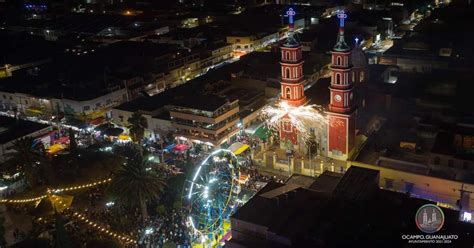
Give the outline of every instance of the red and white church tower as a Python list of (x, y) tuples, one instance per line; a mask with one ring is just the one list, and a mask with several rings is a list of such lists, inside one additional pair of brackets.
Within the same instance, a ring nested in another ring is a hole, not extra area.
[[(281, 63), (280, 61), (281, 69), (281, 87), (280, 104), (287, 104), (288, 106), (297, 107), (306, 104), (307, 100), (304, 94), (304, 83), (303, 70), (302, 47), (296, 39), (293, 25), (293, 16), (295, 15), (295, 11), (290, 7), (286, 13), (289, 19), (289, 34), (285, 43), (281, 45)], [(289, 141), (295, 146), (297, 146), (299, 142), (298, 131), (295, 126), (292, 125), (288, 116), (284, 116), (281, 120), (279, 133), (280, 137), (280, 143), (283, 144)]]
[(356, 119), (356, 107), (354, 103), (354, 85), (352, 71), (351, 50), (345, 41), (344, 36), (344, 22), (347, 16), (342, 10), (337, 15), (340, 21), (339, 26), (339, 32), (337, 42), (331, 53), (332, 60), (330, 68), (331, 72), (330, 95), (330, 102), (328, 108), (328, 156), (337, 159), (346, 160), (354, 146), (355, 141)]

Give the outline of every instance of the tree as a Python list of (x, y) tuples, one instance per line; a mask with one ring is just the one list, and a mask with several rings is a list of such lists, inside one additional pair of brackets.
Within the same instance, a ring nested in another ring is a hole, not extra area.
[(143, 140), (145, 130), (148, 126), (146, 118), (140, 113), (138, 112), (134, 112), (130, 118), (128, 118), (128, 123), (129, 123), (128, 127), (131, 135), (134, 142), (141, 143), (142, 138)]
[(173, 204), (173, 208), (176, 210), (181, 210), (183, 205), (182, 204), (182, 203), (179, 199), (177, 202), (176, 200)]
[(73, 132), (72, 128), (69, 128), (68, 132), (69, 134), (69, 145), (70, 151), (73, 155), (74, 154), (77, 152), (77, 143), (75, 137), (74, 130)]
[(199, 144), (196, 144), (194, 148), (194, 152), (195, 154), (199, 154), (202, 150), (202, 144), (198, 143)]
[(281, 141), (283, 145), (284, 148), (288, 151), (292, 151), (293, 149), (293, 143), (289, 140), (284, 140), (282, 141)]
[(43, 160), (43, 151), (41, 149), (35, 148), (35, 142), (33, 138), (29, 137), (25, 137), (17, 140), (13, 144), (12, 149), (16, 151), (12, 155), (11, 159), (17, 164), (21, 166), (25, 175), (26, 180), (30, 186), (34, 186), (36, 182), (34, 175), (36, 171), (36, 162)]
[(158, 214), (163, 215), (165, 214), (166, 210), (166, 209), (165, 205), (161, 204), (162, 205), (157, 206), (156, 211)]
[(125, 162), (119, 170), (114, 173), (112, 181), (110, 185), (110, 192), (120, 201), (124, 203), (139, 204), (144, 221), (148, 216), (146, 201), (155, 200), (163, 193), (165, 185), (164, 179), (157, 174), (154, 170), (146, 170), (146, 163), (141, 155), (137, 155), (134, 159), (129, 159), (126, 164)]

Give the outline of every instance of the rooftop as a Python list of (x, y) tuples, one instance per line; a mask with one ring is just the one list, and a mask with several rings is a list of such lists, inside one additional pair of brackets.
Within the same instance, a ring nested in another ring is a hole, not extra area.
[(135, 17), (119, 15), (94, 15), (72, 14), (74, 15), (61, 16), (49, 19), (37, 19), (23, 20), (16, 23), (9, 23), (13, 26), (20, 26), (43, 29), (55, 30), (71, 32), (95, 34), (109, 27), (125, 27), (131, 25), (136, 19)]
[[(247, 229), (243, 226), (237, 226), (234, 231), (241, 233), (238, 237), (229, 241), (248, 246), (285, 247), (316, 247), (320, 244), (324, 244), (324, 247), (368, 246), (401, 247), (400, 232), (413, 233), (418, 232), (413, 219), (417, 209), (428, 201), (409, 197), (405, 194), (381, 190), (374, 184), (370, 183), (379, 172), (352, 166), (349, 170), (347, 176), (339, 182), (335, 190), (335, 194), (318, 192), (313, 190), (275, 183), (268, 184), (233, 215), (230, 219), (243, 221), (269, 229), (264, 233), (257, 233), (254, 237), (251, 233), (261, 229)], [(473, 226), (460, 224), (458, 212), (447, 209), (443, 209), (446, 218), (444, 230), (457, 230), (461, 232), (460, 245), (470, 241), (466, 233), (473, 232)], [(355, 191), (371, 189), (365, 198), (355, 198), (351, 195), (341, 194), (337, 193), (358, 185), (357, 184), (365, 185), (365, 187), (358, 187)], [(252, 235), (253, 239), (244, 239), (245, 235)], [(266, 238), (260, 239), (261, 235)], [(352, 169), (358, 171), (353, 173)]]
[[(228, 99), (214, 95), (205, 95), (199, 81), (190, 81), (190, 82), (168, 90), (162, 93), (149, 97), (142, 97), (123, 104), (114, 108), (116, 109), (133, 112), (139, 111), (154, 112), (166, 106), (176, 106), (196, 109), (213, 112), (226, 103)], [(202, 101), (204, 97), (206, 101)]]
[(41, 37), (30, 35), (22, 32), (20, 33), (6, 31), (0, 30), (0, 54), (2, 54), (1, 66), (3, 67), (3, 64), (9, 64), (13, 66), (50, 59), (56, 54), (64, 51), (64, 44), (45, 40)]
[(4, 116), (0, 116), (0, 144), (4, 144), (30, 134), (48, 127), (48, 125), (38, 123)]
[[(431, 153), (441, 154), (455, 157), (461, 159), (474, 161), (474, 150), (468, 140), (474, 138), (474, 126), (472, 125), (469, 126), (465, 125), (457, 125), (454, 127), (449, 128), (449, 131), (442, 130), (437, 133)], [(462, 141), (465, 140), (465, 142)]]
[(24, 71), (16, 71), (12, 77), (6, 78), (0, 80), (0, 90), (10, 92), (23, 93), (45, 98), (63, 98), (82, 101), (94, 99), (105, 94), (124, 87), (122, 80), (166, 70), (167, 65), (162, 65), (160, 58), (171, 56), (175, 50), (175, 46), (163, 44), (156, 44), (149, 42), (134, 42), (126, 41), (116, 43), (90, 50), (85, 53), (76, 54), (71, 52), (55, 56), (52, 62), (39, 68), (34, 74)]

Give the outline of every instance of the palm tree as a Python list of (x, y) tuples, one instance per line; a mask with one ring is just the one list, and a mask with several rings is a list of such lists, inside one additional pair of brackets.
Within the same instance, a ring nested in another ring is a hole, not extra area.
[(119, 170), (114, 173), (110, 187), (110, 192), (120, 201), (126, 203), (139, 203), (143, 220), (145, 220), (148, 216), (146, 201), (155, 200), (163, 193), (165, 185), (165, 180), (152, 170), (147, 170), (146, 167), (147, 163), (143, 159), (142, 155), (138, 155), (133, 159), (129, 159)]
[(145, 130), (148, 126), (146, 118), (142, 116), (142, 114), (138, 112), (134, 112), (131, 117), (127, 120), (129, 124), (128, 127), (130, 131), (130, 133), (134, 142), (140, 143), (144, 136), (144, 134)]
[[(36, 162), (40, 162), (43, 157), (43, 152), (41, 149), (35, 148), (35, 140), (31, 137), (27, 137), (18, 139), (14, 142), (12, 148), (15, 152), (11, 155), (11, 159), (17, 164), (21, 166), (25, 175), (27, 181), (30, 186), (32, 186), (36, 183), (34, 179)], [(41, 147), (40, 144), (37, 145)]]

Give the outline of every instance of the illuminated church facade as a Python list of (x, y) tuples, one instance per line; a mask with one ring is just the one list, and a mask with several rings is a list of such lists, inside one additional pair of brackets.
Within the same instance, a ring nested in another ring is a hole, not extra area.
[[(354, 93), (355, 83), (359, 84), (364, 83), (368, 73), (365, 64), (358, 63), (354, 68), (352, 61), (353, 57), (352, 50), (346, 43), (344, 35), (344, 22), (347, 16), (343, 11), (340, 11), (337, 16), (339, 20), (339, 30), (336, 44), (331, 52), (331, 62), (330, 66), (331, 78), (328, 92), (329, 94), (329, 104), (325, 106), (327, 119), (327, 123), (320, 123), (306, 131), (313, 133), (318, 145), (318, 154), (340, 160), (347, 160), (355, 146), (356, 129), (357, 107), (355, 103)], [(289, 38), (280, 46), (281, 54), (281, 61), (280, 102), (294, 107), (303, 106), (309, 102), (305, 95), (304, 89), (305, 83), (303, 71), (303, 59), (301, 46), (292, 30), (291, 21)], [(292, 125), (288, 117), (284, 116), (281, 120), (279, 133), (280, 139), (280, 147), (287, 150), (290, 143), (293, 151), (297, 151), (302, 154), (306, 154), (308, 150), (306, 143), (302, 136), (302, 132)], [(290, 16), (292, 8), (286, 14)], [(357, 56), (356, 60), (361, 60), (360, 56)]]

